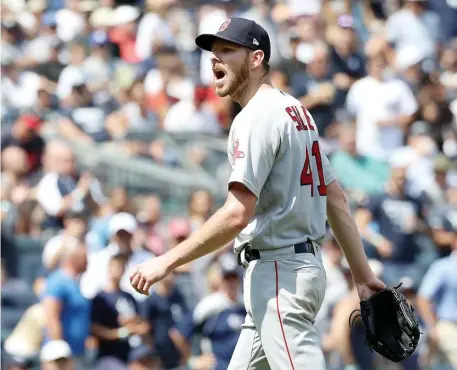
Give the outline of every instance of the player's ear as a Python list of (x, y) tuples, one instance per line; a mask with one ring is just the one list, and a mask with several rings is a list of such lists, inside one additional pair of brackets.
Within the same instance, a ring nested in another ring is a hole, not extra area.
[(252, 54), (251, 64), (253, 69), (258, 67), (261, 66), (264, 58), (264, 52), (261, 50), (255, 50)]

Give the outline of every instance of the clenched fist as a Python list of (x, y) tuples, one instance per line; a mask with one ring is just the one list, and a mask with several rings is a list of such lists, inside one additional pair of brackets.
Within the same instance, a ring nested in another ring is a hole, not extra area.
[(149, 295), (149, 291), (151, 286), (165, 278), (171, 271), (170, 265), (166, 259), (161, 256), (152, 259), (137, 266), (136, 270), (131, 274), (130, 279), (131, 284), (134, 289), (138, 292), (145, 295)]

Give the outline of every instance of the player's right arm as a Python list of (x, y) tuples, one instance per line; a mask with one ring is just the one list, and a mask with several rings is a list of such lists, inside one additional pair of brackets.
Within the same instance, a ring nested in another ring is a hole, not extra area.
[(364, 283), (373, 279), (375, 275), (369, 266), (367, 258), (364, 251), (360, 235), (350, 210), (345, 193), (336, 179), (327, 186), (327, 215), (329, 224), (340, 246), (343, 250), (351, 269), (353, 277), (355, 283)]

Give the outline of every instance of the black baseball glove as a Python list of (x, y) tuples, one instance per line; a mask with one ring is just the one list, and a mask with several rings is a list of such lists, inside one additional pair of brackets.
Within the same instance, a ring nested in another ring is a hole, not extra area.
[[(398, 290), (401, 284), (396, 287), (389, 287), (377, 293), (368, 299), (360, 302), (360, 310), (353, 311), (349, 319), (351, 328), (356, 317), (361, 317), (363, 324), (365, 328), (367, 345), (372, 349), (393, 362), (399, 362), (408, 357), (416, 350), (420, 336), (420, 332), (418, 323), (414, 313), (414, 308), (408, 303), (403, 295)], [(359, 314), (353, 317), (355, 312), (359, 312)]]

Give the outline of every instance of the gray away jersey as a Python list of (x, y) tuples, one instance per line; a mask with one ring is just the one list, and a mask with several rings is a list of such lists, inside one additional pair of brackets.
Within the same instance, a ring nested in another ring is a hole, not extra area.
[(238, 182), (244, 185), (258, 198), (254, 214), (246, 228), (240, 233), (235, 242), (235, 248), (238, 253), (245, 243), (250, 242), (253, 248), (264, 250), (285, 247), (311, 239), (319, 242), (325, 236), (326, 218), (326, 186), (336, 179), (327, 156), (320, 151), (319, 136), (316, 126), (309, 112), (305, 110), (297, 99), (274, 88), (264, 88), (258, 91), (233, 121), (228, 140), (228, 157), (233, 169), (228, 183)]

